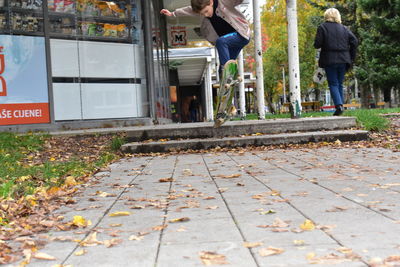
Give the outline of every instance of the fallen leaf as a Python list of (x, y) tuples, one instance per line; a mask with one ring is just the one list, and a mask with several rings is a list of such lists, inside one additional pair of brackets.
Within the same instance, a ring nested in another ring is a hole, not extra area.
[(109, 224), (110, 227), (120, 227), (123, 225), (119, 223), (120, 224)]
[(181, 222), (185, 222), (190, 220), (191, 219), (187, 217), (183, 217), (181, 218), (177, 218), (169, 220), (168, 222), (172, 223)]
[(75, 256), (81, 256), (87, 253), (87, 250), (83, 249), (74, 253)]
[(86, 220), (83, 216), (77, 215), (73, 217), (73, 220), (71, 224), (78, 227), (86, 227), (91, 225), (92, 224), (90, 220)]
[(123, 242), (122, 239), (117, 239), (113, 238), (115, 239), (107, 240), (103, 241), (103, 244), (108, 248), (112, 247), (119, 244)]
[(108, 215), (111, 217), (124, 216), (128, 216), (132, 213), (131, 212), (125, 211), (117, 211), (119, 212), (115, 212)]
[(68, 186), (74, 186), (78, 184), (73, 176), (69, 176), (65, 178), (64, 184)]
[(226, 256), (219, 254), (218, 254), (215, 252), (206, 251), (202, 251), (198, 253), (203, 264), (207, 266), (212, 265), (221, 265), (228, 264), (228, 262), (226, 260)]
[(302, 224), (300, 226), (301, 229), (306, 231), (310, 231), (315, 229), (315, 226), (313, 222), (309, 220), (304, 220), (306, 221)]
[(336, 250), (344, 254), (352, 253), (352, 249), (351, 248), (343, 247), (339, 247), (341, 248), (337, 248)]
[(284, 250), (280, 248), (270, 247), (266, 247), (268, 248), (263, 248), (259, 249), (259, 252), (260, 256), (264, 257), (269, 256), (277, 255), (283, 253), (284, 251)]
[(293, 244), (296, 246), (301, 246), (305, 245), (305, 241), (303, 240), (293, 240)]
[(159, 179), (159, 182), (162, 183), (168, 182), (172, 182), (175, 180), (172, 178), (163, 178)]
[(276, 211), (272, 209), (271, 209), (267, 211), (262, 211), (258, 214), (263, 215), (272, 214), (276, 213)]
[(138, 241), (142, 240), (144, 237), (142, 236), (132, 235), (130, 236), (129, 236), (128, 240), (133, 241), (133, 240)]
[(326, 212), (340, 212), (344, 211), (348, 209), (347, 207), (334, 206), (333, 208), (326, 210)]
[(263, 245), (263, 243), (261, 242), (245, 242), (244, 241), (243, 246), (247, 248), (252, 248), (257, 247)]
[(400, 255), (392, 255), (390, 256), (383, 261), (385, 262), (400, 262)]
[(31, 256), (34, 258), (42, 260), (56, 260), (56, 258), (55, 257), (42, 252), (38, 252), (36, 253), (35, 253)]
[(128, 208), (133, 209), (143, 209), (146, 207), (142, 205), (135, 205)]
[(234, 174), (230, 175), (218, 175), (214, 176), (217, 177), (225, 179), (237, 178), (241, 176), (241, 174)]
[(152, 227), (152, 230), (157, 231), (163, 230), (163, 229), (167, 228), (168, 225), (164, 224), (166, 225), (161, 225)]
[(209, 209), (214, 210), (218, 208), (218, 206), (207, 206), (206, 209)]
[(97, 240), (97, 232), (92, 232), (91, 234), (78, 244), (80, 244), (80, 246), (86, 246), (84, 247), (92, 246), (96, 246), (100, 244), (102, 244), (102, 242)]
[(205, 197), (202, 199), (207, 200), (211, 200), (216, 198), (212, 196), (207, 196), (209, 197)]
[(182, 226), (175, 231), (180, 232), (184, 232), (188, 230), (184, 227)]

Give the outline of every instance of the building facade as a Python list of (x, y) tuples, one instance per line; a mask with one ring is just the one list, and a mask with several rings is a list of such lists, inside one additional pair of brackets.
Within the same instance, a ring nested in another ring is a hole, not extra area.
[(171, 119), (169, 89), (168, 54), (165, 18), (153, 15), (158, 13), (163, 3), (158, 0), (121, 0), (117, 1), (79, 0), (0, 0), (0, 131), (70, 128), (101, 127), (107, 125), (116, 126), (157, 123)]

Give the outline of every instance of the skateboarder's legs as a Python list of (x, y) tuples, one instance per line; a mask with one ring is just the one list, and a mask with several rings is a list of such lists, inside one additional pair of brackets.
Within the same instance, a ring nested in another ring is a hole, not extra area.
[(218, 38), (216, 42), (216, 49), (217, 47), (220, 63), (220, 68), (219, 73), (221, 73), (223, 67), (227, 61), (231, 59), (235, 60), (240, 52), (243, 48), (245, 46), (250, 42), (246, 39), (236, 32), (235, 32), (224, 35)]

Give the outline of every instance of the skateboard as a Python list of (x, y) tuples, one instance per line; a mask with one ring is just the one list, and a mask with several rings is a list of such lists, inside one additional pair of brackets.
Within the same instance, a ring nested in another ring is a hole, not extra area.
[(234, 94), (236, 86), (240, 83), (242, 79), (238, 75), (238, 66), (236, 60), (230, 60), (226, 62), (223, 68), (222, 79), (221, 77), (220, 85), (218, 90), (216, 110), (214, 112), (215, 116), (214, 121), (214, 127), (217, 128), (221, 126), (228, 119), (236, 114), (236, 109), (233, 105), (232, 101)]

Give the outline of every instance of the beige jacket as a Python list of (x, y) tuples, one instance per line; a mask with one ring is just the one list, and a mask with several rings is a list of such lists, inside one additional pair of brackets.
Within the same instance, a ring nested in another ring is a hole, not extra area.
[[(249, 24), (244, 15), (240, 11), (235, 8), (239, 5), (244, 1), (242, 0), (218, 0), (218, 6), (216, 10), (216, 15), (222, 18), (232, 26), (240, 35), (249, 40), (251, 35), (250, 30)], [(219, 36), (214, 29), (209, 19), (196, 13), (192, 10), (191, 6), (176, 9), (173, 13), (174, 16), (201, 16), (202, 18), (201, 28), (200, 28), (202, 36), (206, 38), (210, 43), (215, 44), (215, 43)]]

